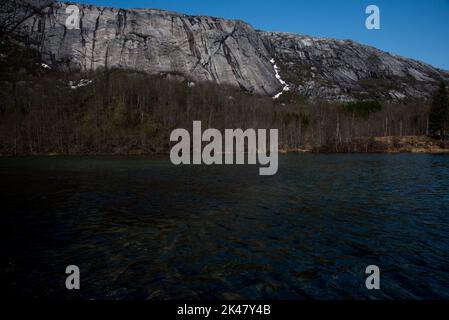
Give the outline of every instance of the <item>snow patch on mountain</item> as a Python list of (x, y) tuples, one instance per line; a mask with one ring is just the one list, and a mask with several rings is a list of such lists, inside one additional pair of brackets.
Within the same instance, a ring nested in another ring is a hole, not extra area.
[(288, 85), (282, 78), (279, 73), (280, 69), (277, 65), (274, 59), (271, 59), (270, 61), (274, 68), (275, 72), (275, 76), (284, 87), (283, 86), (283, 90), (274, 96), (273, 99), (277, 99), (285, 92), (290, 91), (290, 87)]

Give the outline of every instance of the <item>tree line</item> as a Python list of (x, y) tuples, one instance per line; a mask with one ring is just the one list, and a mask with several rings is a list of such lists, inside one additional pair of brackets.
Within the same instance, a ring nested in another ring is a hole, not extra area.
[(294, 93), (286, 93), (277, 101), (269, 97), (250, 94), (235, 88), (207, 82), (194, 84), (184, 80), (174, 80), (170, 77), (120, 69), (100, 70), (86, 74), (56, 72), (35, 62), (31, 53), (12, 45), (8, 52), (3, 52), (0, 61), (0, 155), (54, 154), (134, 154), (167, 153), (170, 148), (169, 138), (171, 131), (177, 128), (191, 129), (193, 120), (201, 120), (204, 128), (227, 129), (245, 128), (279, 129), (279, 147), (285, 151), (358, 152), (375, 151), (373, 137), (431, 136), (437, 139), (445, 139), (449, 131), (449, 108), (445, 84), (441, 85), (432, 102), (418, 101), (405, 104), (374, 101), (359, 101), (347, 103), (312, 101)]

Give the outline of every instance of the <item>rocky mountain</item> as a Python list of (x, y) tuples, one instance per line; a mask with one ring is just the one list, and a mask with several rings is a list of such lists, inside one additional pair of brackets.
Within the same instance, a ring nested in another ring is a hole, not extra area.
[[(2, 34), (19, 35), (23, 42), (37, 49), (45, 63), (56, 69), (86, 71), (102, 68), (116, 67), (139, 70), (194, 81), (209, 81), (236, 86), (253, 93), (277, 96), (286, 91), (293, 91), (308, 97), (332, 100), (377, 99), (397, 100), (427, 98), (441, 80), (449, 81), (449, 73), (421, 62), (396, 56), (352, 41), (318, 38), (294, 34), (257, 31), (245, 22), (202, 16), (194, 16), (154, 9), (120, 9), (72, 3), (60, 3), (49, 0), (6, 0), (0, 6), (0, 30)], [(69, 29), (66, 22), (70, 15), (66, 8), (70, 5), (76, 5), (79, 9), (79, 28)]]
[(367, 99), (371, 98), (400, 100), (408, 98), (417, 98), (428, 97), (440, 80), (447, 81), (449, 77), (448, 71), (440, 70), (422, 62), (390, 54), (369, 46), (363, 45), (350, 40), (342, 40), (319, 38), (286, 33), (260, 32), (265, 44), (269, 51), (279, 61), (283, 79), (288, 82), (293, 90), (307, 96), (341, 100), (354, 99)]

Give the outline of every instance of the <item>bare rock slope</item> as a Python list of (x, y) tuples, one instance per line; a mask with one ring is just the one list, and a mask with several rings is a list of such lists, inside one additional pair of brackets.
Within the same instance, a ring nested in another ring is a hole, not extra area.
[(140, 70), (156, 74), (176, 75), (192, 81), (214, 81), (219, 84), (234, 85), (251, 92), (273, 96), (284, 90), (291, 90), (309, 97), (333, 100), (370, 99), (374, 98), (397, 100), (428, 97), (439, 80), (449, 80), (449, 73), (421, 62), (396, 56), (350, 41), (316, 38), (294, 34), (266, 32), (255, 30), (246, 22), (201, 16), (193, 16), (160, 10), (148, 9), (121, 9), (75, 4), (80, 9), (80, 20), (79, 29), (68, 29), (65, 24), (69, 14), (65, 11), (69, 3), (57, 3), (53, 1), (7, 0), (0, 6), (0, 31), (4, 34), (20, 34), (26, 43), (38, 49), (44, 61), (55, 68), (75, 69), (86, 71), (107, 67), (117, 67)]

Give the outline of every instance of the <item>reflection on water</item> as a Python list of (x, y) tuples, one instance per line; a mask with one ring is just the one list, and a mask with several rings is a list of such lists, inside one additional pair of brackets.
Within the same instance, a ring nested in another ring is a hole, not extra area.
[[(280, 158), (279, 173), (273, 177), (259, 177), (257, 166), (227, 166), (213, 167), (197, 166), (173, 167), (166, 157), (112, 157), (0, 158), (2, 215), (1, 272), (6, 284), (7, 293), (14, 296), (66, 299), (80, 298), (93, 299), (318, 299), (449, 298), (449, 157), (426, 155), (288, 155)], [(373, 264), (382, 268), (381, 291), (368, 291), (365, 286), (365, 267)], [(65, 289), (65, 266), (78, 265), (81, 271), (81, 291), (70, 292)]]

